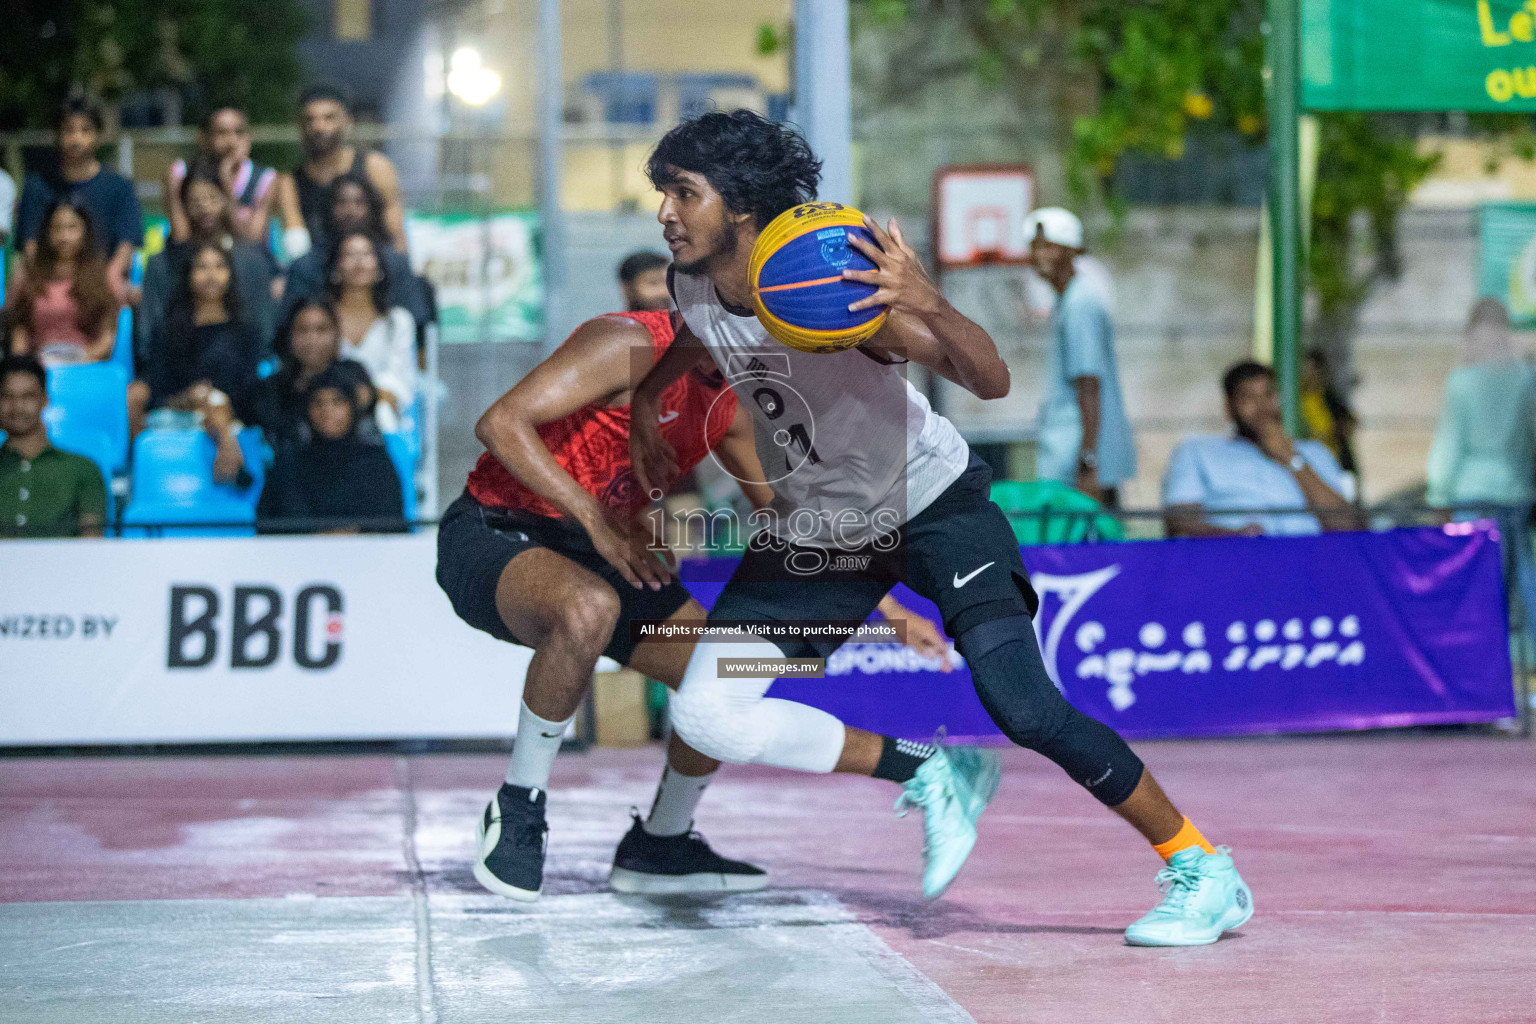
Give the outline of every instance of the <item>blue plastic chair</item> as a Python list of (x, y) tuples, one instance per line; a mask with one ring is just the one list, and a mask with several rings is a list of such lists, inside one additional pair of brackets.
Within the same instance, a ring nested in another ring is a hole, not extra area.
[(403, 513), (407, 522), (413, 522), (416, 515), (416, 498), (415, 475), (416, 455), (411, 449), (410, 440), (406, 435), (397, 433), (387, 433), (383, 435), (386, 449), (400, 479), (402, 489)]
[(112, 444), (111, 472), (115, 474), (126, 466), (129, 440), (126, 392), (131, 373), (115, 362), (57, 365), (48, 371), (49, 404), (42, 414), (50, 434), (62, 428), (77, 436), (90, 431), (100, 431)]
[[(247, 536), (253, 534), (264, 464), (258, 431), (243, 431), (239, 440), (254, 482), (243, 488), (215, 482), (212, 473), (215, 450), (213, 441), (201, 430), (146, 430), (135, 440), (131, 498), (123, 516), (123, 536), (177, 535), (182, 536)], [(195, 526), (178, 526), (174, 524), (203, 524)]]
[[(116, 336), (110, 362), (123, 367), (132, 378), (135, 367), (134, 340), (134, 310), (126, 304), (119, 312)], [(131, 266), (128, 283), (139, 287), (142, 283), (144, 268), (144, 260), (142, 252), (135, 252)]]

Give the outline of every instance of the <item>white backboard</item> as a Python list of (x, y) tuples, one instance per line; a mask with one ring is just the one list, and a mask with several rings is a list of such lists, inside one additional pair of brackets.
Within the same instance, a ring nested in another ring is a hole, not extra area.
[(1023, 236), (1022, 221), (1034, 205), (1034, 177), (1029, 165), (963, 165), (940, 168), (935, 173), (933, 190), (935, 261), (946, 269), (991, 263), (1019, 263), (1027, 256), (1027, 244)]

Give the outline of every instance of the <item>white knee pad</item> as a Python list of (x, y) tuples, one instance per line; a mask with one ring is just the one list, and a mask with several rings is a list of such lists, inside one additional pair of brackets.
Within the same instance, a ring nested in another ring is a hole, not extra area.
[(669, 713), (674, 730), (693, 748), (708, 756), (730, 763), (760, 763), (806, 771), (830, 772), (841, 754), (845, 731), (841, 721), (823, 711), (793, 702), (762, 697), (773, 681), (766, 678), (722, 678), (717, 670), (719, 658), (775, 658), (783, 656), (776, 646), (754, 637), (745, 637), (738, 641), (714, 641), (698, 644), (680, 687), (671, 702)]

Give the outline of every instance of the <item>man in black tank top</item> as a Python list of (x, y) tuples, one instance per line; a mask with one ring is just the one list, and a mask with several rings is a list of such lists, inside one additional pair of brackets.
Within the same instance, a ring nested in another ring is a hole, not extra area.
[(347, 97), (335, 86), (317, 85), (307, 90), (300, 99), (301, 137), (306, 158), (281, 184), (280, 203), (286, 233), (302, 228), (308, 232), (310, 246), (321, 247), (328, 186), (341, 177), (366, 178), (384, 199), (384, 222), (390, 244), (403, 253), (406, 249), (403, 209), (397, 173), (390, 160), (380, 152), (358, 148), (348, 143), (352, 120)]

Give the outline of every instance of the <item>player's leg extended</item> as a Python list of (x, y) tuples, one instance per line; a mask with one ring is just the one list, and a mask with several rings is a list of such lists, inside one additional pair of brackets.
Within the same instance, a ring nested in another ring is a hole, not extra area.
[[(975, 821), (996, 788), (996, 759), (990, 752), (968, 750), (947, 752), (932, 745), (890, 738), (847, 727), (832, 715), (807, 705), (764, 696), (773, 679), (728, 676), (720, 670), (721, 658), (769, 659), (829, 655), (838, 643), (777, 645), (745, 631), (698, 644), (692, 651), (671, 709), (674, 730), (693, 747), (718, 760), (772, 765), (806, 771), (857, 773), (904, 784), (904, 796), (897, 806), (922, 806), (928, 839), (925, 851), (924, 893), (938, 896), (959, 871), (975, 842)], [(711, 621), (742, 622), (800, 619), (863, 621), (888, 589), (889, 582), (867, 574), (845, 574), (828, 578), (778, 578), (783, 555), (752, 548), (715, 605)]]
[(912, 586), (939, 605), (947, 628), (968, 664), (981, 703), (1002, 732), (1015, 743), (1047, 756), (1100, 801), (1133, 825), (1170, 864), (1160, 880), (1170, 888), (1164, 904), (1130, 929), (1127, 940), (1176, 944), (1214, 941), (1223, 930), (1244, 923), (1252, 911), (1252, 898), (1226, 854), (1214, 850), (1165, 795), (1140, 760), (1114, 730), (1077, 710), (1064, 698), (1046, 672), (1031, 618), (1037, 604), (1007, 520), (979, 486), (964, 486), (969, 475), (909, 524), (907, 551)]
[[(1043, 753), (1146, 837), (1169, 865), (1157, 876), (1166, 893), (1162, 904), (1127, 929), (1127, 942), (1145, 945), (1187, 945), (1214, 942), (1223, 932), (1247, 922), (1253, 911), (1252, 895), (1236, 870), (1226, 848), (1217, 851), (1175, 807), (1122, 738), (1110, 728), (1070, 706), (1048, 677), (1029, 617), (1016, 615), (978, 624), (963, 633), (956, 644), (968, 661), (982, 703), (996, 723), (1014, 742)], [(1116, 777), (1135, 779), (1128, 795), (1123, 781), (1115, 785)]]

